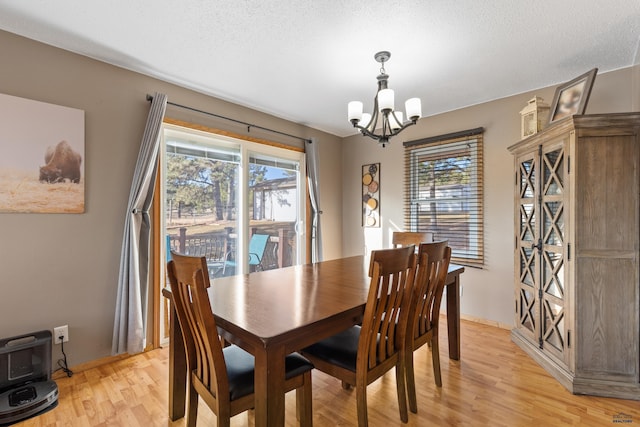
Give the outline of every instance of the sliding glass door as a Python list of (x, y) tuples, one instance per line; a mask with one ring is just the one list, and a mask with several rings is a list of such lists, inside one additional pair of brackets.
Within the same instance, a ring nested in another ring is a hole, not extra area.
[(284, 267), (300, 263), (305, 259), (304, 224), (306, 195), (304, 182), (304, 153), (171, 125), (164, 125), (163, 191), (165, 251), (173, 250), (180, 253), (206, 257), (211, 278)]

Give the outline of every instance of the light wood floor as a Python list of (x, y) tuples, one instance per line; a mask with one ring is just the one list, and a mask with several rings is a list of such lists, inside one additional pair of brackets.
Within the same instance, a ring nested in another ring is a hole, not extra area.
[[(476, 323), (462, 321), (462, 361), (455, 362), (448, 359), (446, 333), (440, 333), (443, 386), (440, 390), (434, 386), (429, 349), (425, 346), (416, 352), (419, 413), (410, 415), (409, 424), (402, 424), (399, 419), (394, 376), (392, 371), (368, 387), (369, 420), (372, 427), (413, 426), (532, 426), (539, 427), (572, 425), (577, 426), (610, 426), (623, 421), (625, 425), (640, 426), (640, 401), (635, 401), (572, 395), (510, 341), (509, 331)], [(60, 396), (58, 408), (22, 423), (18, 426), (158, 426), (183, 427), (186, 421), (169, 422), (167, 414), (168, 353), (164, 348), (146, 353), (57, 380)], [(314, 423), (315, 427), (352, 426), (356, 424), (355, 390), (343, 391), (339, 382), (319, 372), (313, 372), (313, 403)], [(288, 393), (286, 401), (286, 426), (295, 426), (295, 393)], [(200, 403), (198, 426), (213, 426), (216, 418), (205, 405)], [(245, 413), (232, 418), (232, 426), (253, 426), (253, 415)]]

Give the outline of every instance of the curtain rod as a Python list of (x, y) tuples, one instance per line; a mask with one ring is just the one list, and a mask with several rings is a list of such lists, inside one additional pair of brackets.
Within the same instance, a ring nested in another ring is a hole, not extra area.
[[(250, 132), (251, 127), (278, 134), (306, 142), (312, 143), (313, 141), (309, 139), (293, 135), (279, 131), (245, 122), (235, 119), (213, 113), (201, 110), (191, 107), (167, 101), (167, 104), (199, 113), (219, 118), (247, 126), (247, 132)], [(145, 99), (148, 101), (152, 101), (154, 96), (147, 94)]]

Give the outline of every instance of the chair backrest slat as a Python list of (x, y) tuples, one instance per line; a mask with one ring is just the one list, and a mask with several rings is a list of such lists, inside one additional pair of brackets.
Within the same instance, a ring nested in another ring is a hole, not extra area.
[[(417, 263), (414, 245), (401, 248), (372, 251), (370, 269), (371, 282), (363, 320), (358, 353), (360, 360), (366, 361), (369, 370), (398, 353), (405, 344), (409, 307)], [(361, 358), (360, 354), (367, 355)]]
[(412, 334), (414, 339), (427, 333), (436, 326), (438, 322), (441, 302), (451, 256), (451, 250), (446, 240), (432, 243), (422, 243), (419, 248), (419, 262), (414, 291), (412, 309), (412, 319), (413, 330)]

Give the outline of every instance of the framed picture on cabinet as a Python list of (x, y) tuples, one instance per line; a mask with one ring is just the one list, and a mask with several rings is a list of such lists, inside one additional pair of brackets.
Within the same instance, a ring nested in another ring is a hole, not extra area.
[(550, 124), (563, 118), (577, 114), (580, 115), (584, 114), (590, 94), (598, 69), (594, 68), (570, 81), (559, 86), (556, 89), (553, 101), (551, 105), (551, 113), (549, 116), (549, 124)]
[(365, 227), (380, 227), (380, 163), (372, 163), (374, 164), (362, 165), (362, 225)]

